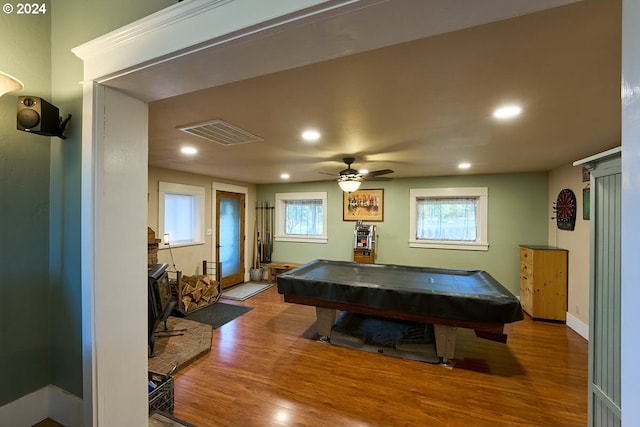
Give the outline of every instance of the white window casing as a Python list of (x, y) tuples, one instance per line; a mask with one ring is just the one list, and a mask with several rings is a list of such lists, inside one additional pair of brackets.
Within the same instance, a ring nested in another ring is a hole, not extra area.
[[(275, 198), (276, 203), (275, 210), (275, 233), (274, 237), (275, 241), (284, 242), (326, 243), (328, 242), (327, 234), (327, 192), (303, 192), (301, 193), (276, 193)], [(287, 233), (286, 228), (286, 206), (288, 201), (320, 201), (322, 205), (322, 230), (320, 234), (297, 234)]]
[(159, 204), (158, 202), (159, 217), (158, 226), (160, 239), (167, 232), (165, 228), (165, 204), (167, 195), (178, 195), (191, 197), (193, 201), (193, 211), (190, 226), (192, 230), (191, 235), (186, 241), (176, 242), (171, 237), (171, 244), (173, 247), (194, 245), (205, 243), (205, 187), (165, 182), (159, 182)]
[[(487, 251), (489, 247), (488, 238), (488, 187), (461, 187), (459, 188), (432, 188), (410, 189), (410, 224), (409, 247), (415, 248), (451, 249), (462, 250)], [(417, 236), (417, 204), (419, 199), (426, 199), (424, 198), (445, 199), (473, 199), (477, 200), (476, 219), (476, 241), (448, 240), (441, 240), (419, 239)]]

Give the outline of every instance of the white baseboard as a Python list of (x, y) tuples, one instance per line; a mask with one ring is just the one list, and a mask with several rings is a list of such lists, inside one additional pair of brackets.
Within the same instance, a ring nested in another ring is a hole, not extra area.
[(83, 409), (82, 400), (76, 396), (52, 385), (49, 385), (0, 407), (0, 426), (30, 427), (46, 418), (50, 418), (68, 427), (82, 426), (82, 413)]
[(566, 325), (587, 340), (589, 339), (589, 326), (567, 311), (566, 318)]
[(22, 397), (1, 407), (0, 408), (0, 425), (5, 426), (30, 427), (48, 417), (48, 399), (47, 386)]
[(83, 420), (83, 400), (77, 396), (55, 386), (49, 384), (48, 389), (49, 396), (48, 409), (48, 417), (57, 422), (67, 427), (81, 427)]

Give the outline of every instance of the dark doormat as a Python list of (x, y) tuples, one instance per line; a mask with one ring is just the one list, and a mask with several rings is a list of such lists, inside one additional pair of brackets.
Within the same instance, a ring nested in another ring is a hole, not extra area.
[(229, 304), (218, 302), (187, 315), (187, 319), (211, 325), (214, 330), (242, 315), (253, 309), (249, 307), (239, 305)]

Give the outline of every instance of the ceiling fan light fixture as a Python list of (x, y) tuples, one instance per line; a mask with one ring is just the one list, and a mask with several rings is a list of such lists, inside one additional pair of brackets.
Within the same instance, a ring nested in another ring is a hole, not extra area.
[(351, 175), (343, 175), (338, 179), (338, 183), (342, 191), (349, 193), (356, 191), (360, 187), (361, 183), (361, 179), (359, 176)]

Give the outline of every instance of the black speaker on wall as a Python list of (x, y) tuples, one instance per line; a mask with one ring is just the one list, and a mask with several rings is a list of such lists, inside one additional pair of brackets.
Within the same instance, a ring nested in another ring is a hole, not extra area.
[(20, 96), (18, 100), (17, 115), (17, 129), (19, 130), (47, 136), (61, 136), (61, 120), (58, 108), (41, 98), (32, 96)]

